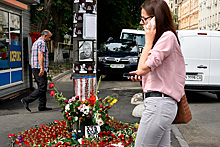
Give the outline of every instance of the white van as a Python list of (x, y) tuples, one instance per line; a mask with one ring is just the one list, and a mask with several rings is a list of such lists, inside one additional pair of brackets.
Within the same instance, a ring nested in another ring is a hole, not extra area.
[(194, 91), (196, 91), (213, 92), (217, 94), (218, 99), (220, 99), (220, 33), (219, 31), (197, 30), (179, 30), (177, 31), (181, 46), (181, 50), (182, 50), (185, 61), (186, 73), (186, 83), (185, 90)]
[(143, 48), (143, 47), (145, 44), (145, 31), (136, 29), (122, 29), (122, 30), (121, 34), (120, 39), (129, 39), (136, 40), (136, 41), (138, 45), (138, 46)]

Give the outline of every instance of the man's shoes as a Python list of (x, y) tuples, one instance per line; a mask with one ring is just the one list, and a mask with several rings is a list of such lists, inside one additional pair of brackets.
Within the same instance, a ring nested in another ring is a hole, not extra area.
[(27, 102), (26, 102), (22, 97), (21, 102), (28, 111), (31, 112), (31, 110), (30, 110)]
[(52, 108), (44, 107), (40, 108), (38, 108), (39, 111), (43, 111), (52, 110)]

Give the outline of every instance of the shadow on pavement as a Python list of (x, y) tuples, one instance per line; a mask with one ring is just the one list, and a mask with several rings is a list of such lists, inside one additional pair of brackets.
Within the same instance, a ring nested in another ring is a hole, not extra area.
[(214, 94), (206, 92), (198, 92), (186, 91), (186, 93), (187, 99), (189, 103), (219, 103), (220, 101), (220, 100), (218, 100), (217, 96)]

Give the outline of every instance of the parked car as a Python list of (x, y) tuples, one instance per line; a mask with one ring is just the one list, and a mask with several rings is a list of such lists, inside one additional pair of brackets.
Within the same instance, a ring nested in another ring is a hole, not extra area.
[(137, 41), (131, 40), (120, 39), (118, 40), (110, 40), (105, 42), (102, 47), (101, 50), (98, 51), (98, 61), (97, 72), (98, 77), (101, 75), (113, 75), (111, 74), (117, 75), (115, 74), (123, 75), (123, 73), (129, 72), (137, 69), (138, 59), (138, 46), (136, 42)]
[(178, 37), (180, 41), (181, 47), (185, 61), (186, 73), (186, 83), (185, 90), (190, 91), (199, 91), (216, 93), (219, 100), (220, 100), (220, 67), (219, 69), (220, 61), (220, 33), (219, 31), (197, 30), (178, 30)]

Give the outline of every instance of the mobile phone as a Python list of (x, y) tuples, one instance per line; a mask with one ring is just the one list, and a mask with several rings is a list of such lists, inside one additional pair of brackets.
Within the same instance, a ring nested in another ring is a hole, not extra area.
[[(131, 73), (125, 73), (124, 72), (123, 77), (128, 78), (129, 78), (133, 77), (134, 79), (135, 75), (139, 76), (137, 74)], [(141, 77), (141, 76), (140, 75), (140, 77)]]
[[(150, 27), (154, 26), (153, 25), (153, 21), (155, 20), (155, 17), (153, 17), (150, 21)], [(146, 26), (147, 30), (148, 28), (148, 23)]]

